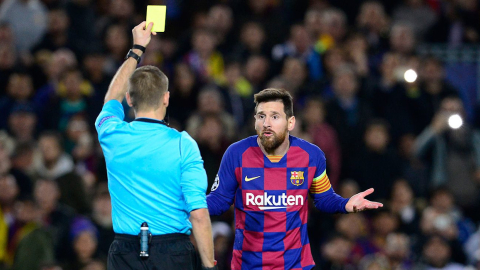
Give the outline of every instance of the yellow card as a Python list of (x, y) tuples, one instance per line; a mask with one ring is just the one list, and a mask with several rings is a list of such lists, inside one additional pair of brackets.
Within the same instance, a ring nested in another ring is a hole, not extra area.
[(165, 31), (166, 11), (166, 6), (162, 5), (148, 5), (147, 7), (146, 22), (147, 27), (151, 21), (153, 24), (152, 32), (163, 32)]

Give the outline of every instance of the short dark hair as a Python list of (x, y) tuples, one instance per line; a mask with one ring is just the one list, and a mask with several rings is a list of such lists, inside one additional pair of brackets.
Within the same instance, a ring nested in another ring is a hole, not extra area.
[(159, 68), (152, 66), (142, 66), (144, 67), (137, 68), (131, 76), (129, 80), (129, 93), (134, 110), (136, 111), (148, 109), (157, 109), (160, 105), (160, 101), (163, 96), (168, 90), (168, 78)]
[(271, 88), (267, 88), (254, 95), (254, 101), (256, 105), (255, 108), (255, 113), (257, 110), (257, 106), (258, 108), (259, 103), (265, 102), (276, 101), (281, 101), (284, 105), (284, 111), (287, 117), (287, 119), (293, 116), (294, 115), (293, 110), (293, 99), (290, 93), (284, 89)]

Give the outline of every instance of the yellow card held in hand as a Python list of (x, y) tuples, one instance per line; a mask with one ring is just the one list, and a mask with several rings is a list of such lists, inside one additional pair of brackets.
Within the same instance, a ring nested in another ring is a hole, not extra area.
[(152, 32), (163, 32), (165, 31), (166, 11), (166, 6), (162, 5), (148, 5), (147, 7), (146, 22), (147, 27), (151, 21), (153, 24)]

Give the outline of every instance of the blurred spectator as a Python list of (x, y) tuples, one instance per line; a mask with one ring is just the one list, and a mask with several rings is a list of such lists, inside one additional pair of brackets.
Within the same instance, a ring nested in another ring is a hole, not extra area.
[(195, 138), (199, 146), (200, 152), (204, 162), (204, 166), (207, 173), (209, 187), (213, 184), (224, 153), (230, 143), (227, 139), (225, 133), (223, 132), (225, 129), (221, 119), (218, 114), (207, 114), (202, 117), (200, 126), (198, 128)]
[(361, 259), (366, 255), (374, 253), (378, 251), (378, 249), (369, 238), (368, 231), (368, 226), (367, 221), (364, 215), (360, 213), (352, 215), (344, 215), (340, 217), (337, 221), (335, 225), (335, 230), (351, 241), (353, 244), (351, 251), (349, 255), (349, 259), (351, 263), (358, 264)]
[(218, 50), (223, 53), (228, 53), (232, 50), (235, 43), (232, 29), (233, 27), (233, 16), (232, 9), (228, 5), (220, 4), (212, 6), (208, 12), (206, 25), (210, 29), (215, 33), (217, 44)]
[(251, 55), (246, 61), (244, 68), (245, 77), (250, 83), (254, 88), (255, 93), (259, 92), (263, 87), (269, 75), (269, 61), (266, 57), (259, 55)]
[(323, 269), (343, 269), (347, 270), (350, 269), (354, 269), (352, 264), (349, 261), (349, 256), (353, 246), (353, 243), (347, 238), (340, 235), (335, 235), (330, 238), (323, 246), (321, 251), (324, 261), (318, 265)]
[(70, 236), (74, 253), (74, 260), (67, 263), (65, 268), (73, 270), (81, 270), (85, 267), (90, 263), (99, 258), (97, 254), (98, 240), (98, 231), (89, 219), (79, 216), (74, 219), (71, 225), (70, 230)]
[(62, 78), (57, 87), (57, 96), (55, 96), (50, 100), (44, 116), (45, 126), (48, 129), (57, 129), (63, 133), (66, 129), (70, 118), (75, 115), (81, 113), (88, 117), (89, 123), (93, 123), (95, 118), (92, 112), (88, 110), (92, 103), (92, 99), (88, 97), (92, 96), (93, 88), (89, 81), (85, 80), (80, 70), (74, 68), (63, 71)]
[(362, 270), (383, 270), (390, 269), (388, 260), (384, 255), (380, 254), (370, 254), (372, 255), (368, 255), (363, 258), (362, 259), (359, 264), (359, 269)]
[(67, 260), (69, 256), (67, 247), (70, 243), (69, 237), (70, 225), (75, 215), (74, 211), (75, 210), (58, 202), (61, 196), (58, 184), (54, 181), (42, 179), (37, 179), (35, 183), (34, 194), (35, 202), (37, 203), (41, 217), (40, 219), (44, 228), (48, 231), (51, 236), (55, 252), (55, 258), (61, 261)]
[(13, 259), (12, 269), (24, 270), (39, 269), (42, 263), (54, 261), (54, 249), (52, 240), (50, 234), (40, 226), (38, 221), (40, 212), (37, 206), (30, 197), (24, 197), (15, 202), (14, 208), (15, 218), (14, 222), (9, 229), (9, 241), (7, 257)]
[(396, 153), (388, 147), (389, 139), (389, 135), (388, 124), (380, 118), (369, 123), (364, 134), (364, 149), (355, 156), (354, 177), (357, 181), (361, 189), (367, 189), (371, 187), (375, 188), (376, 192), (372, 194), (370, 199), (385, 201), (389, 196), (392, 185), (396, 178), (401, 175), (401, 168), (399, 162), (399, 158)]
[(270, 56), (270, 51), (266, 42), (266, 35), (265, 31), (260, 23), (253, 21), (250, 22), (246, 22), (242, 27), (240, 31), (240, 41), (234, 48), (233, 55), (238, 59), (244, 60), (254, 55)]
[(419, 266), (414, 269), (423, 270), (423, 269), (428, 270), (439, 269), (450, 270), (457, 270), (465, 269), (465, 266), (451, 261), (451, 254), (452, 250), (447, 241), (439, 236), (431, 236), (425, 244), (422, 252), (425, 264)]
[(104, 38), (104, 45), (108, 53), (107, 56), (108, 65), (112, 66), (112, 70), (118, 67), (123, 63), (125, 55), (126, 55), (131, 45), (130, 37), (127, 34), (127, 29), (124, 25), (118, 24), (111, 24), (106, 30)]
[(402, 175), (407, 181), (414, 193), (413, 195), (417, 198), (422, 199), (426, 198), (429, 194), (430, 184), (428, 170), (427, 166), (414, 155), (414, 145), (416, 137), (412, 134), (406, 134), (400, 138), (399, 145), (399, 155), (401, 159), (402, 165)]
[[(423, 215), (421, 221), (421, 228), (424, 235), (437, 234), (450, 241), (459, 248), (461, 244), (465, 243), (470, 235), (474, 233), (475, 227), (469, 219), (464, 217), (462, 212), (455, 203), (452, 193), (447, 188), (437, 188), (432, 194), (430, 201), (430, 205), (423, 211)], [(461, 248), (454, 250), (454, 258), (460, 261), (464, 261), (464, 255)]]
[(466, 122), (458, 129), (449, 128), (449, 117), (454, 114), (458, 114), (466, 120), (462, 102), (458, 97), (447, 97), (442, 100), (440, 107), (431, 123), (418, 137), (415, 143), (415, 155), (424, 158), (431, 154), (431, 185), (434, 187), (445, 185), (452, 193), (457, 203), (461, 206), (465, 207), (478, 205), (479, 191), (480, 160), (478, 154), (480, 150), (480, 134)]
[(369, 238), (371, 241), (377, 252), (385, 253), (387, 246), (387, 238), (390, 234), (395, 232), (398, 229), (399, 223), (398, 217), (392, 213), (387, 209), (382, 209), (375, 212), (372, 221), (372, 232)]
[(65, 10), (60, 8), (56, 8), (49, 11), (48, 16), (48, 27), (47, 31), (40, 41), (33, 47), (32, 52), (34, 55), (38, 52), (42, 50), (55, 51), (62, 48), (67, 48), (73, 51), (77, 51), (76, 50), (75, 44), (73, 44), (68, 32), (69, 24), (69, 18)]
[[(275, 45), (272, 50), (272, 57), (278, 66), (286, 59), (296, 58), (301, 60), (308, 69), (308, 74), (304, 75), (303, 81), (308, 77), (312, 81), (318, 80), (322, 78), (323, 74), (321, 63), (320, 54), (314, 49), (312, 41), (305, 27), (297, 24), (292, 26), (290, 29), (290, 35), (288, 41), (284, 43)], [(287, 64), (283, 64), (284, 69)]]
[(389, 263), (390, 269), (403, 270), (411, 269), (414, 265), (410, 257), (410, 243), (409, 238), (406, 234), (398, 233), (392, 233), (387, 236), (386, 248), (385, 249), (386, 257)]
[(191, 42), (193, 47), (191, 51), (186, 54), (183, 59), (194, 71), (201, 83), (206, 83), (222, 79), (224, 68), (224, 60), (222, 54), (215, 49), (218, 43), (215, 36), (215, 33), (208, 29), (203, 28), (201, 29), (197, 29), (193, 34)]
[(223, 133), (230, 142), (233, 139), (236, 131), (236, 126), (234, 118), (230, 114), (225, 111), (224, 106), (224, 102), (221, 93), (213, 86), (207, 86), (201, 90), (198, 96), (197, 105), (197, 111), (191, 115), (186, 124), (186, 130), (195, 140), (198, 136), (199, 126), (201, 125), (203, 117), (209, 114), (215, 114), (221, 119), (223, 127)]
[(325, 121), (326, 115), (326, 110), (324, 102), (320, 99), (316, 98), (309, 98), (302, 112), (302, 117), (307, 127), (307, 130), (313, 140), (312, 142), (323, 150), (328, 161), (327, 167), (330, 181), (336, 191), (341, 171), (341, 150), (336, 131)]
[(234, 117), (237, 126), (243, 126), (247, 117), (250, 116), (253, 109), (253, 99), (254, 89), (250, 83), (243, 75), (241, 62), (237, 61), (226, 62), (224, 75), (225, 81), (219, 83), (224, 97), (226, 111)]
[(369, 104), (357, 97), (357, 93), (359, 89), (359, 84), (357, 76), (350, 66), (341, 66), (335, 71), (333, 82), (333, 87), (336, 97), (327, 104), (327, 121), (335, 128), (338, 133), (340, 143), (342, 147), (342, 166), (345, 172), (351, 172), (354, 161), (352, 157), (358, 156), (362, 144), (361, 139), (357, 134), (362, 134), (365, 127), (365, 123), (370, 120), (372, 114)]
[(16, 138), (17, 143), (30, 143), (34, 142), (37, 134), (37, 117), (36, 113), (34, 109), (31, 105), (25, 104), (16, 104), (12, 109), (8, 118), (8, 129), (14, 138)]
[(399, 179), (393, 183), (391, 190), (390, 208), (392, 213), (396, 214), (399, 218), (399, 231), (403, 233), (407, 234), (412, 237), (420, 233), (420, 226), (421, 210), (424, 209), (419, 209), (415, 203), (414, 199), (415, 199), (413, 192), (408, 182), (402, 179)]
[(411, 23), (416, 36), (420, 40), (428, 31), (433, 25), (436, 21), (436, 14), (428, 5), (425, 0), (404, 0), (402, 5), (397, 7), (394, 11), (393, 16), (393, 20), (394, 24), (398, 22), (406, 22)]
[(8, 117), (12, 111), (14, 107), (20, 108), (19, 105), (23, 105), (28, 106), (33, 110), (33, 105), (31, 101), (34, 91), (32, 79), (29, 73), (24, 72), (20, 72), (16, 71), (9, 76), (8, 84), (6, 90), (7, 95), (0, 98), (0, 113), (4, 116), (0, 122), (0, 129), (6, 129), (8, 122)]
[(89, 209), (88, 200), (86, 194), (85, 185), (82, 179), (78, 174), (74, 172), (74, 164), (71, 156), (65, 153), (62, 147), (62, 140), (60, 134), (53, 132), (45, 132), (40, 135), (39, 142), (39, 147), (41, 151), (42, 160), (42, 164), (37, 168), (37, 172), (40, 177), (57, 181), (60, 191), (61, 196), (60, 201), (72, 207), (80, 213), (87, 213)]
[(326, 51), (340, 44), (343, 40), (347, 31), (347, 19), (345, 13), (341, 10), (334, 8), (329, 8), (321, 11), (320, 24), (319, 29), (320, 33), (315, 42), (315, 50), (318, 52), (323, 54)]
[(369, 45), (373, 53), (379, 53), (388, 48), (388, 41), (389, 19), (381, 2), (373, 1), (365, 1), (361, 6), (360, 11), (357, 17), (358, 27), (360, 32), (364, 34)]
[(29, 52), (36, 43), (40, 41), (47, 29), (47, 10), (43, 3), (39, 0), (5, 0), (0, 6), (0, 22), (7, 22), (10, 26), (15, 34), (15, 46), (20, 53), (24, 53)]
[(390, 48), (392, 52), (398, 53), (403, 56), (407, 56), (413, 53), (414, 49), (415, 49), (416, 41), (414, 33), (411, 24), (403, 22), (401, 23), (397, 23), (393, 25), (390, 32)]
[(112, 221), (111, 205), (110, 196), (107, 185), (106, 184), (102, 184), (97, 186), (97, 192), (93, 198), (92, 221), (96, 227), (98, 231), (98, 251), (99, 255), (105, 258), (107, 257), (109, 248), (111, 243), (114, 239), (114, 235)]
[(61, 79), (62, 73), (67, 70), (75, 68), (77, 65), (77, 60), (75, 56), (71, 50), (65, 49), (59, 49), (52, 54), (48, 56), (41, 67), (47, 78), (47, 83), (38, 89), (35, 95), (34, 99), (35, 105), (39, 108), (41, 113), (46, 110), (45, 105), (49, 103), (56, 95), (58, 85)]
[(168, 110), (171, 117), (177, 120), (184, 126), (188, 117), (195, 111), (197, 106), (198, 88), (199, 86), (194, 73), (192, 69), (185, 63), (178, 63), (175, 67), (174, 79), (171, 85), (172, 90), (170, 90), (170, 104)]

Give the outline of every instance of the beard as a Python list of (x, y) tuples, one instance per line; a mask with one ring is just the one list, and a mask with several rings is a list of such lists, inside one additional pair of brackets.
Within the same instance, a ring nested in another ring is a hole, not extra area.
[[(260, 140), (260, 142), (264, 148), (266, 152), (272, 152), (275, 150), (285, 141), (287, 133), (287, 129), (286, 128), (283, 132), (279, 133), (278, 134), (271, 130), (267, 130), (257, 131), (257, 135), (259, 136)], [(265, 136), (264, 132), (270, 132), (272, 136)]]

